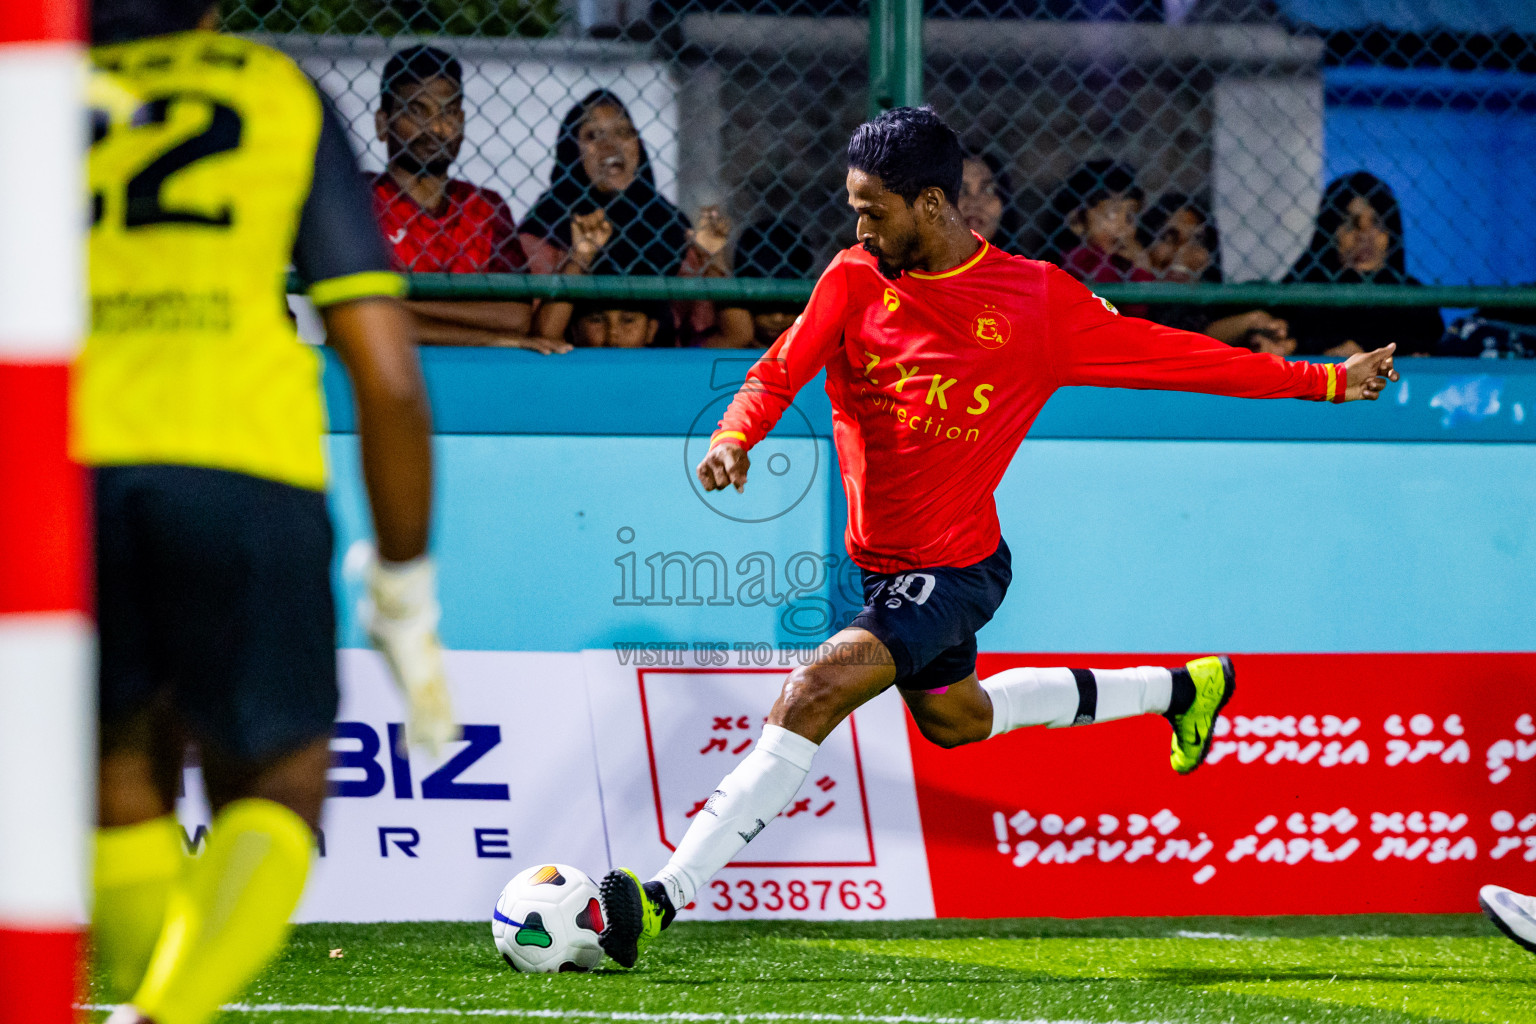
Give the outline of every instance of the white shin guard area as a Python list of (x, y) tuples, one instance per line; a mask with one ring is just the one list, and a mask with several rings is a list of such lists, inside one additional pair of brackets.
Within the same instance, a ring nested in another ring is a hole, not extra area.
[(723, 779), (693, 821), (668, 863), (655, 877), (666, 885), (674, 906), (680, 909), (693, 900), (695, 893), (785, 809), (807, 778), (818, 744), (772, 724), (766, 725), (754, 749)]
[(1171, 698), (1172, 676), (1169, 668), (1143, 666), (1123, 669), (1011, 668), (980, 681), (993, 703), (992, 737), (1025, 726), (1043, 725), (1052, 728), (1114, 720), (1143, 714), (1167, 712)]

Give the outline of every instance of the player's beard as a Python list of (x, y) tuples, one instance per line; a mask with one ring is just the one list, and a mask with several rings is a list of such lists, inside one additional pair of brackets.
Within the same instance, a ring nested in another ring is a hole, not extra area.
[(897, 280), (903, 271), (911, 265), (911, 256), (916, 247), (915, 233), (905, 239), (898, 257), (894, 259), (887, 256), (884, 250), (876, 248), (868, 241), (861, 244), (868, 253), (876, 258), (878, 272), (888, 280)]

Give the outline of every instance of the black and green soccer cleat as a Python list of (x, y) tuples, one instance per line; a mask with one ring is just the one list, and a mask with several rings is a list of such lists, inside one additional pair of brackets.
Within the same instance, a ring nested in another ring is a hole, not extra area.
[(607, 955), (627, 969), (634, 966), (642, 949), (670, 923), (676, 914), (661, 882), (642, 883), (630, 869), (615, 869), (606, 874), (599, 886), (605, 925), (599, 936), (599, 944)]
[(1208, 753), (1217, 716), (1230, 699), (1235, 689), (1235, 671), (1229, 658), (1212, 656), (1189, 661), (1185, 666), (1195, 690), (1194, 700), (1184, 713), (1171, 717), (1173, 731), (1170, 762), (1178, 774), (1189, 774), (1201, 765)]

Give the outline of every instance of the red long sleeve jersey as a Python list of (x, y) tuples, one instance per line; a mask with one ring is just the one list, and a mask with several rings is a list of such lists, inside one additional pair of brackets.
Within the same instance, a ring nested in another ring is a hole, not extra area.
[(770, 431), (798, 391), (825, 366), (834, 433), (849, 511), (845, 543), (856, 564), (875, 572), (893, 572), (931, 566), (969, 566), (993, 554), (1001, 538), (993, 492), (1036, 416), (1056, 388), (1082, 385), (1205, 392), (1240, 397), (1342, 400), (1345, 380), (1342, 366), (1294, 363), (1120, 314), (1068, 274), (1049, 264), (1007, 255), (984, 243), (975, 256), (944, 274), (906, 272), (892, 282), (878, 272), (874, 258), (860, 248), (841, 251), (823, 274), (803, 314), (756, 363), (721, 421), (713, 440), (738, 442), (749, 449)]

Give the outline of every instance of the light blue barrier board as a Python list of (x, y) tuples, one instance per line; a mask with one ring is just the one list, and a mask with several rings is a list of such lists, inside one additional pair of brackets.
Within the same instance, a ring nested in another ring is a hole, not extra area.
[[(1403, 651), (1536, 649), (1536, 455), (1513, 408), (1536, 400), (1536, 377), (1518, 363), (1408, 362), (1409, 398), (1335, 409), (1299, 402), (1248, 402), (1179, 395), (1076, 389), (1054, 397), (997, 493), (1003, 529), (1014, 554), (1014, 590), (981, 637), (983, 649), (1022, 651)], [(757, 448), (749, 492), (704, 497), (690, 477), (714, 418), (686, 437), (701, 411), (728, 399), (733, 382), (706, 353), (666, 353), (663, 358), (543, 359), (516, 353), (429, 353), (427, 366), (439, 428), (435, 551), (441, 561), (445, 643), (454, 648), (565, 651), (624, 643), (789, 644), (818, 640), (858, 608), (858, 581), (840, 543), (845, 510), (826, 427), (825, 396), (802, 399), (798, 428)], [(360, 587), (339, 568), (350, 545), (367, 534), (355, 436), (339, 432), (330, 438), (344, 645), (363, 644), (354, 613)], [(526, 430), (541, 409), (558, 425), (637, 425), (631, 432)], [(332, 378), (333, 407), (344, 395)]]

